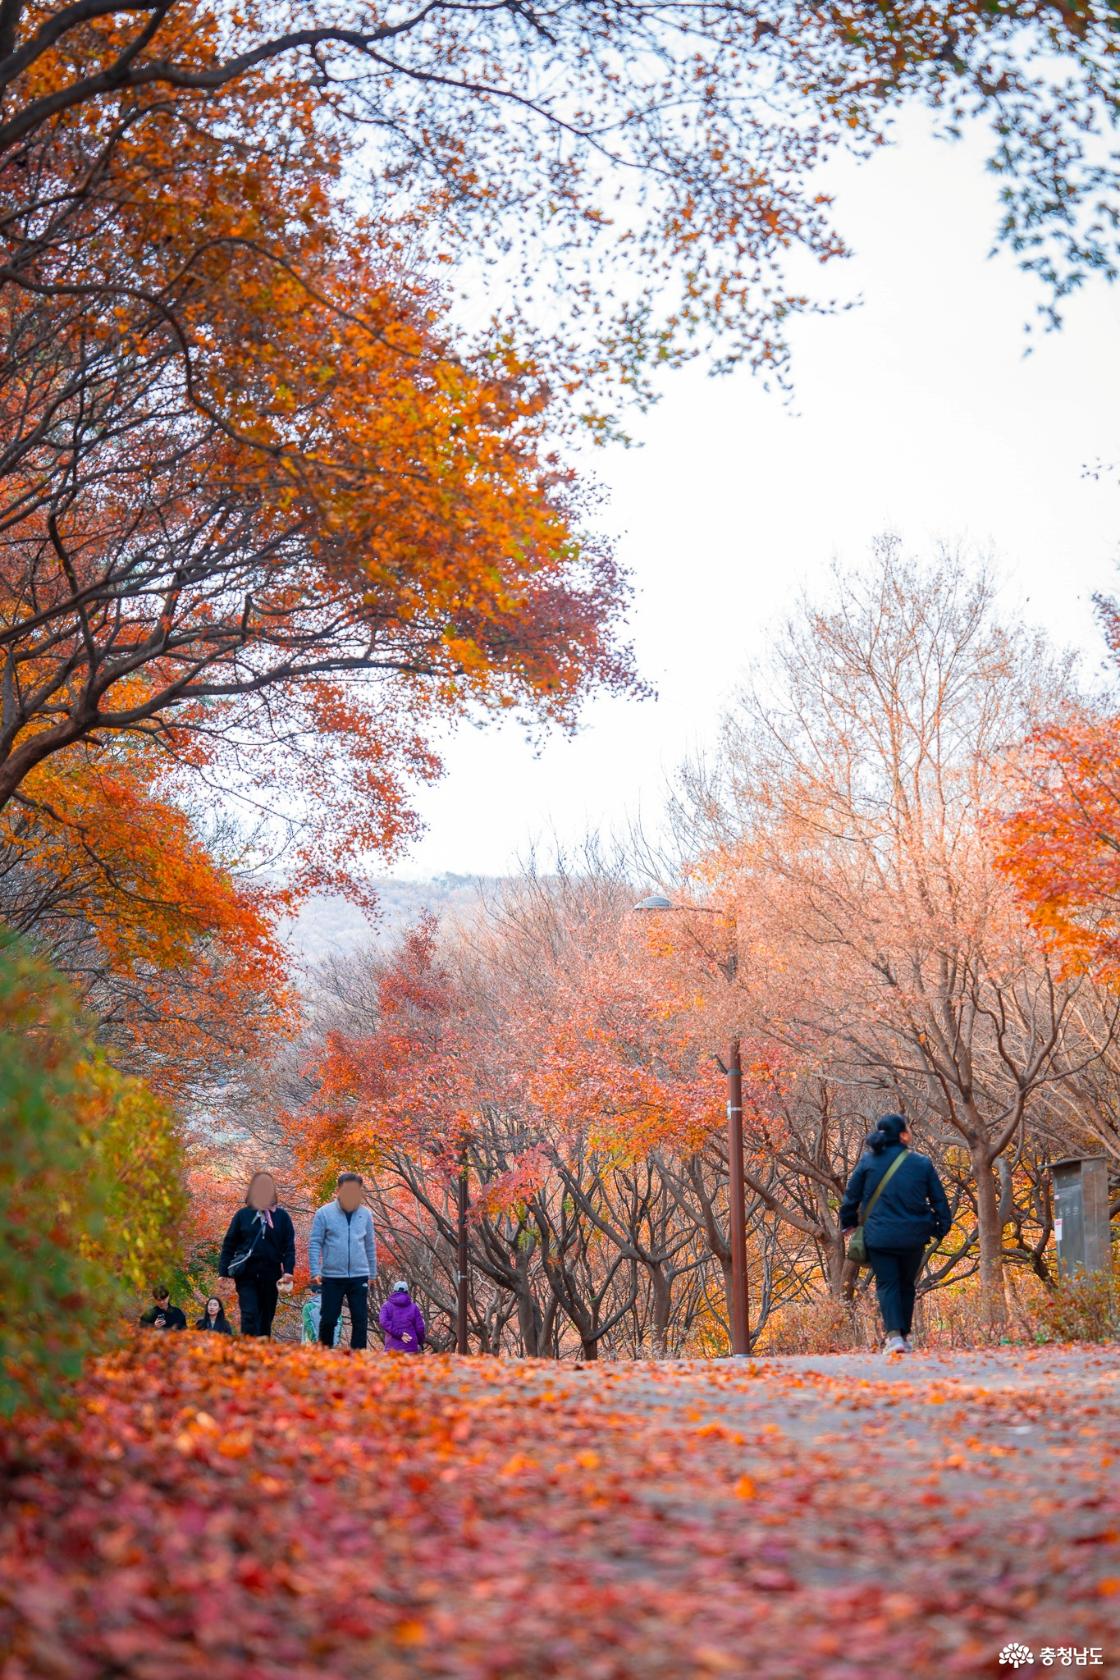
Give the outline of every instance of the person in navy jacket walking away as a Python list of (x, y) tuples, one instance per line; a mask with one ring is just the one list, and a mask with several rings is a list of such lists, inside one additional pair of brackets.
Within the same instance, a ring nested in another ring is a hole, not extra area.
[(392, 1292), (382, 1307), (379, 1316), (379, 1324), (384, 1336), (385, 1351), (420, 1353), (423, 1349), (426, 1332), (426, 1325), (419, 1307), (413, 1302), (406, 1282), (402, 1280), (394, 1284)]
[(314, 1217), (309, 1240), (309, 1266), (312, 1284), (322, 1286), (319, 1340), (325, 1346), (331, 1347), (344, 1298), (348, 1303), (351, 1321), (351, 1347), (365, 1350), (368, 1336), (368, 1293), (377, 1271), (375, 1236), (372, 1214), (364, 1202), (364, 1179), (356, 1172), (342, 1172), (337, 1179), (337, 1197), (319, 1209)]
[(946, 1236), (951, 1227), (950, 1208), (938, 1174), (928, 1157), (909, 1150), (910, 1134), (906, 1119), (899, 1114), (883, 1115), (867, 1140), (867, 1148), (851, 1176), (840, 1209), (840, 1224), (846, 1240), (860, 1222), (860, 1208), (868, 1208), (863, 1219), (867, 1258), (875, 1277), (877, 1297), (885, 1328), (887, 1352), (908, 1352), (916, 1285), (929, 1240)]

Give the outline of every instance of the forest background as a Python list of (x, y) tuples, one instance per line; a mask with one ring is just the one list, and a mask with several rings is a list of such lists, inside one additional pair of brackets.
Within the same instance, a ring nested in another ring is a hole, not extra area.
[[(587, 703), (649, 704), (649, 677), (626, 629), (634, 588), (595, 504), (594, 473), (683, 367), (744, 371), (795, 401), (790, 349), (802, 317), (823, 334), (847, 246), (819, 171), (878, 153), (901, 117), (980, 149), (998, 189), (991, 232), (1051, 329), (1115, 274), (1115, 8), (1092, 4), (712, 8), (699, 28), (686, 7), (428, 9), (414, 16), (154, 2), (125, 12), (79, 4), (0, 7), (4, 447), (0, 462), (0, 915), (5, 925), (2, 1218), (7, 1231), (4, 1404), (52, 1383), (161, 1275), (199, 1297), (212, 1287), (215, 1244), (251, 1165), (273, 1165), (301, 1219), (344, 1164), (367, 1173), (389, 1268), (413, 1278), (447, 1342), (455, 1185), (468, 1176), (474, 1345), (491, 1351), (594, 1356), (718, 1351), (725, 1339), (726, 1187), (717, 1048), (737, 1034), (749, 1060), (749, 1276), (758, 1346), (858, 1340), (867, 1330), (846, 1299), (834, 1210), (873, 1113), (904, 1105), (952, 1189), (955, 1229), (927, 1270), (923, 1304), (931, 1336), (1050, 1335), (1055, 1309), (1099, 1329), (1112, 1308), (1055, 1290), (1047, 1160), (1081, 1149), (1115, 1154), (1116, 688), (1017, 620), (971, 547), (910, 550), (889, 533), (768, 629), (754, 666), (728, 685), (712, 744), (672, 774), (663, 820), (578, 843), (490, 886), (475, 908), (299, 970), (284, 932), (323, 893), (372, 910), (378, 860), (401, 859), (418, 837), (417, 791), (436, 780), (455, 725), (512, 718), (533, 739), (574, 729)], [(655, 885), (677, 909), (639, 918), (632, 906)], [(1100, 599), (1100, 649), (1117, 647), (1117, 613)]]

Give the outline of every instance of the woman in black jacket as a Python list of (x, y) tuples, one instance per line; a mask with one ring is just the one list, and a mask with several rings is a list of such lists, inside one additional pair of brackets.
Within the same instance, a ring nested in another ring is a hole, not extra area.
[(225, 1314), (223, 1305), (219, 1297), (212, 1297), (207, 1300), (205, 1311), (194, 1324), (196, 1330), (232, 1335), (232, 1329)]
[(233, 1277), (237, 1288), (242, 1335), (269, 1338), (278, 1298), (278, 1283), (283, 1275), (291, 1276), (295, 1266), (295, 1232), (290, 1216), (279, 1204), (275, 1180), (269, 1172), (255, 1172), (248, 1187), (244, 1206), (235, 1213), (225, 1237), (219, 1260), (219, 1276)]
[(867, 1150), (851, 1175), (840, 1210), (840, 1223), (846, 1241), (859, 1222), (860, 1209), (876, 1198), (863, 1224), (868, 1261), (875, 1276), (877, 1295), (886, 1333), (886, 1352), (909, 1352), (909, 1337), (914, 1307), (916, 1284), (929, 1240), (945, 1236), (951, 1227), (951, 1216), (945, 1192), (932, 1162), (925, 1156), (909, 1151), (910, 1133), (905, 1118), (895, 1113), (883, 1116), (867, 1140)]

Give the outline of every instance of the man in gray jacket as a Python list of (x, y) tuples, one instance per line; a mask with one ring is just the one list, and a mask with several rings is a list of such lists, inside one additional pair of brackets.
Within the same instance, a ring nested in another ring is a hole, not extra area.
[(315, 1213), (309, 1240), (309, 1267), (313, 1284), (322, 1284), (319, 1342), (329, 1347), (333, 1344), (344, 1297), (348, 1303), (351, 1321), (351, 1346), (355, 1349), (367, 1348), (368, 1292), (377, 1272), (373, 1216), (364, 1202), (364, 1179), (355, 1172), (342, 1172), (337, 1179), (337, 1197)]

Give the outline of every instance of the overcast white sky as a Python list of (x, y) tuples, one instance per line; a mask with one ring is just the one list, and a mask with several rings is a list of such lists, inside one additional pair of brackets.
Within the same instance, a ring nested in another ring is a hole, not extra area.
[(605, 521), (635, 579), (637, 598), (631, 626), (642, 673), (659, 690), (656, 702), (593, 702), (575, 739), (555, 739), (536, 757), (516, 729), (462, 730), (446, 747), (447, 776), (417, 798), (428, 834), (392, 873), (418, 879), (445, 872), (497, 874), (512, 869), (534, 839), (577, 842), (588, 829), (620, 826), (636, 809), (655, 822), (667, 773), (691, 748), (710, 739), (725, 696), (748, 655), (760, 649), (801, 586), (824, 580), (834, 556), (856, 564), (877, 532), (894, 529), (916, 551), (943, 538), (995, 556), (1012, 606), (1099, 662), (1103, 652), (1090, 607), (1093, 591), (1120, 589), (1120, 478), (1087, 479), (1085, 463), (1120, 460), (1120, 294), (1097, 284), (1071, 303), (1064, 333), (1032, 336), (1034, 354), (1024, 359), (1024, 333), (1039, 293), (1006, 256), (989, 260), (997, 183), (983, 174), (979, 152), (935, 143), (915, 118), (900, 145), (861, 168), (845, 163), (831, 173), (838, 223), (857, 253), (845, 269), (826, 271), (824, 284), (863, 296), (862, 308), (795, 329), (797, 399), (792, 411), (746, 374), (714, 381), (694, 369), (670, 377), (660, 407), (630, 428), (645, 447), (597, 452), (590, 463), (610, 495)]

